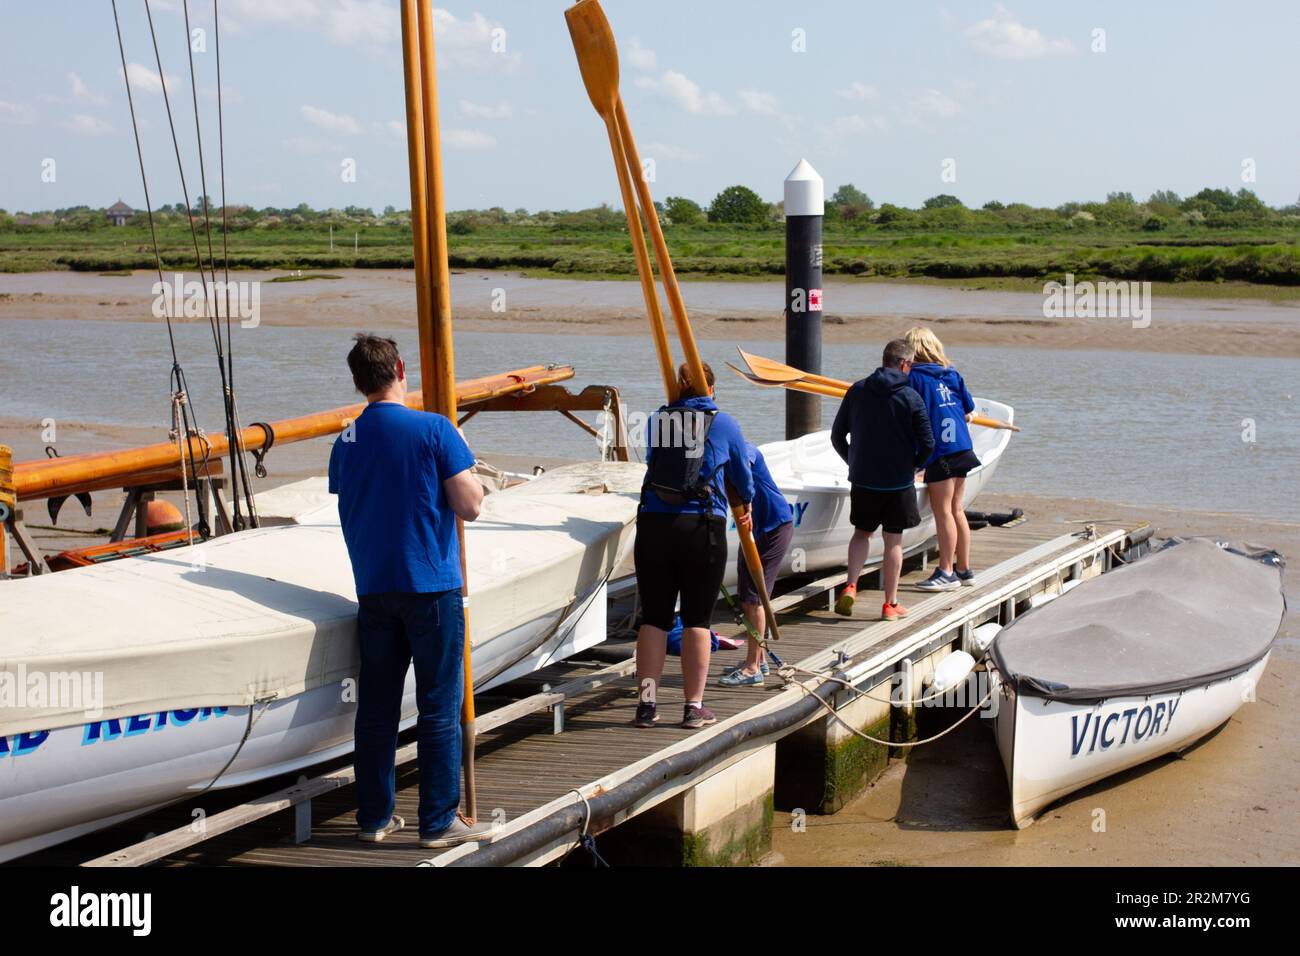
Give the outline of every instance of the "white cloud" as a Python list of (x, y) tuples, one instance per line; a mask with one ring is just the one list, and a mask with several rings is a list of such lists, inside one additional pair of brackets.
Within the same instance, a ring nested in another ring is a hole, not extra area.
[[(140, 91), (157, 94), (163, 91), (163, 83), (158, 74), (142, 64), (132, 62), (127, 64), (126, 75), (134, 92)], [(176, 77), (172, 75), (166, 75), (165, 80), (169, 90), (175, 89), (177, 82)], [(119, 76), (123, 73), (119, 67), (118, 72)]]
[(522, 61), (521, 55), (511, 52), (510, 33), (502, 23), (490, 20), (476, 12), (471, 17), (461, 20), (445, 9), (435, 7), (432, 12), (437, 40), (437, 57), (440, 66), (449, 65), (473, 69), (515, 69)]
[(1001, 4), (997, 4), (993, 16), (971, 26), (965, 32), (972, 47), (978, 51), (994, 57), (1006, 59), (1030, 59), (1069, 53), (1073, 48), (1069, 40), (1050, 40), (1035, 28), (1029, 27), (1019, 22), (1009, 10)]
[(69, 121), (64, 123), (65, 128), (82, 135), (100, 135), (112, 131), (112, 126), (104, 120), (84, 114), (74, 114)]
[(34, 115), (34, 110), (29, 106), (8, 101), (0, 100), (0, 122), (15, 124), (26, 124), (32, 122)]
[(649, 71), (656, 69), (657, 65), (657, 54), (652, 50), (642, 47), (638, 38), (633, 36), (626, 58), (634, 68)]
[(490, 135), (477, 130), (450, 129), (443, 131), (442, 142), (450, 148), (464, 150), (484, 150), (494, 148), (497, 142), (495, 138)]
[(647, 144), (642, 154), (644, 158), (652, 158), (656, 160), (663, 160), (685, 162), (700, 160), (701, 156), (682, 147), (660, 142), (652, 142)]
[(879, 98), (879, 90), (875, 87), (855, 80), (846, 88), (837, 91), (837, 95), (846, 99), (860, 101), (873, 101)]
[(478, 104), (465, 100), (460, 100), (459, 105), (462, 112), (467, 116), (478, 119), (497, 120), (509, 119), (514, 114), (511, 105), (504, 100), (495, 105), (488, 105)]
[(92, 92), (75, 72), (69, 72), (67, 76), (70, 83), (74, 99), (94, 105), (105, 105), (107, 101), (106, 97), (100, 94)]
[(751, 90), (741, 90), (738, 95), (744, 107), (751, 112), (767, 115), (779, 115), (779, 100), (772, 94)]
[(361, 127), (357, 120), (350, 116), (342, 114), (335, 114), (327, 110), (305, 104), (301, 109), (301, 116), (308, 122), (322, 129), (334, 132), (339, 132), (355, 136), (361, 132)]
[(928, 119), (949, 119), (960, 113), (960, 106), (958, 102), (937, 89), (926, 89), (919, 92), (909, 99), (906, 110), (906, 115), (910, 120), (919, 122)]
[(405, 122), (400, 120), (390, 120), (385, 123), (381, 124), (383, 128), (386, 128), (391, 134), (400, 139), (405, 140), (407, 135), (407, 131)]
[(636, 85), (642, 88), (654, 91), (689, 113), (700, 115), (726, 115), (734, 113), (735, 109), (719, 93), (702, 91), (699, 85), (680, 72), (670, 70), (665, 72), (658, 79), (651, 77), (637, 78)]

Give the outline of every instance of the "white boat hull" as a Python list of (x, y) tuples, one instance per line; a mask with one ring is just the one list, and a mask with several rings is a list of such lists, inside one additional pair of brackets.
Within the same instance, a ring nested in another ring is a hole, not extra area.
[(1227, 721), (1247, 699), (1251, 699), (1269, 659), (1267, 654), (1247, 670), (1227, 679), (1182, 691), (1141, 697), (1118, 697), (1098, 703), (1069, 703), (1017, 694), (1007, 682), (1000, 682), (1001, 699), (993, 722), (997, 744), (1007, 774), (1013, 820), (1017, 828), (1029, 827), (1036, 815), (1058, 799), (1098, 781), (1164, 755), (1186, 749)]
[[(38, 724), (0, 737), (0, 861), (23, 855), (205, 791), (253, 783), (346, 755), (353, 747), (355, 668), (344, 677), (260, 704), (173, 709), (62, 725), (47, 731)], [(569, 520), (586, 526), (574, 529), (568, 545), (564, 530), (551, 526), (533, 550), (514, 539), (523, 532), (512, 512), (544, 513), (548, 501), (521, 490), (527, 501), (485, 512), (483, 527), (470, 529), (471, 581), (493, 605), (476, 615), (471, 597), (470, 613), (475, 690), (480, 692), (536, 670), (604, 640), (606, 633), (606, 580), (630, 548), (634, 507), (605, 498), (599, 520), (580, 521), (571, 494), (562, 500)], [(265, 546), (278, 554), (284, 542), (313, 530), (318, 536), (338, 520), (331, 503), (324, 513), (317, 507), (303, 514), (301, 525), (246, 534), (276, 535)], [(78, 589), (104, 568), (87, 568), (36, 579), (45, 589), (62, 581)], [(402, 710), (403, 728), (415, 721), (414, 676), (408, 675)], [(208, 545), (214, 564), (221, 562), (223, 545), (237, 553), (248, 546), (231, 536)], [(342, 583), (333, 601), (355, 598)], [(350, 579), (345, 558), (336, 580)], [(138, 564), (138, 575), (147, 576), (155, 570)], [(147, 597), (141, 599), (140, 613), (150, 613)], [(175, 562), (176, 551), (160, 559)], [(284, 626), (278, 617), (268, 627)], [(475, 555), (477, 535), (484, 536)]]

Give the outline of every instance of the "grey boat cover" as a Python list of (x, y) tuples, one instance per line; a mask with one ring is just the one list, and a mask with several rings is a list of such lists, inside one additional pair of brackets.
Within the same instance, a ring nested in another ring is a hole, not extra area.
[(989, 653), (1000, 674), (1022, 694), (1071, 702), (1085, 702), (1122, 696), (1140, 696), (1189, 688), (1238, 674), (1266, 655), (1279, 631), (1286, 607), (1282, 587), (1283, 558), (1277, 552), (1202, 538), (1174, 539), (1147, 557), (1111, 571), (1026, 614), (998, 634)]

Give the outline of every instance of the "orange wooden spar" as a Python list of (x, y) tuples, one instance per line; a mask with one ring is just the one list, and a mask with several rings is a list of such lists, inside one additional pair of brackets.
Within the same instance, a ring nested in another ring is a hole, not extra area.
[[(181, 467), (182, 457), (175, 442), (171, 441), (130, 449), (20, 462), (13, 466), (13, 488), (19, 500), (37, 499), (68, 493), (92, 483), (101, 485), (115, 479), (126, 482), (137, 475)], [(540, 365), (457, 383), (456, 392), (459, 404), (468, 405), (570, 379), (576, 374), (573, 366), (545, 366)], [(313, 414), (269, 423), (276, 444), (303, 441), (340, 432), (364, 410), (365, 402)], [(250, 449), (263, 447), (269, 437), (260, 423), (243, 428), (241, 434), (244, 445)], [(229, 449), (225, 434), (206, 436), (204, 444), (209, 457), (220, 456)], [(413, 408), (423, 409), (422, 396), (410, 395), (406, 403)]]
[[(422, 223), (414, 220), (416, 268), (426, 273), (428, 290), (427, 305), (421, 305), (417, 320), (420, 344), (424, 408), (457, 420), (458, 397), (455, 388), (450, 281), (436, 76), (435, 42), (431, 3), (402, 0), (403, 63), (407, 96), (408, 143), (413, 205), (422, 197), (424, 205)], [(463, 654), (464, 686), (462, 705), (462, 754), (467, 815), (472, 821), (477, 815), (477, 793), (474, 759), (476, 737), (464, 524), (458, 516), (456, 521), (465, 605), (465, 640)], [(422, 250), (419, 235), (425, 236)]]

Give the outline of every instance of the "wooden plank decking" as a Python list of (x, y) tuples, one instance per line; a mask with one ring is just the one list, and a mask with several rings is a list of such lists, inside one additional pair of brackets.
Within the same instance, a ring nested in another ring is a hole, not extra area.
[[(512, 819), (693, 735), (673, 724), (682, 704), (680, 667), (670, 658), (660, 693), (661, 726), (647, 731), (630, 726), (637, 699), (634, 677), (622, 678), (567, 703), (564, 734), (552, 734), (552, 714), (540, 711), (479, 737), (477, 759), (481, 817)], [(354, 789), (349, 785), (314, 800), (312, 838), (303, 844), (292, 843), (293, 815), (289, 810), (200, 844), (166, 859), (165, 864), (296, 866), (339, 865), (379, 866), (412, 865), (431, 856), (417, 841), (418, 770), (413, 762), (398, 769), (397, 813), (407, 818), (407, 830), (376, 846), (356, 841)], [(273, 791), (293, 781), (287, 778), (229, 791), (212, 793), (30, 857), (24, 863), (78, 864), (156, 834), (191, 823), (199, 810), (208, 815)], [(878, 583), (876, 574), (865, 579), (853, 619), (836, 616), (823, 606), (810, 606), (782, 615), (782, 641), (773, 647), (786, 662), (823, 667), (831, 657), (820, 653), (836, 642), (860, 633), (877, 618), (883, 595), (864, 586)], [(1078, 528), (1035, 514), (1016, 527), (983, 529), (973, 533), (973, 566), (985, 570)], [(762, 688), (709, 687), (706, 700), (721, 720), (737, 714), (781, 689), (781, 681), (773, 675)], [(582, 673), (579, 666), (561, 663), (509, 686), (515, 697), (523, 697)], [(932, 613), (879, 627), (879, 646), (892, 645), (936, 616)], [(720, 651), (713, 657), (711, 680), (739, 659), (744, 651)], [(741, 634), (719, 602), (715, 627), (722, 634)], [(986, 574), (977, 589), (950, 593), (949, 608), (995, 583)], [(926, 576), (913, 560), (904, 578), (904, 586)], [(903, 592), (902, 603), (914, 603), (927, 596)], [(309, 771), (312, 776), (349, 762), (344, 760)], [(498, 707), (510, 699), (493, 698)]]

